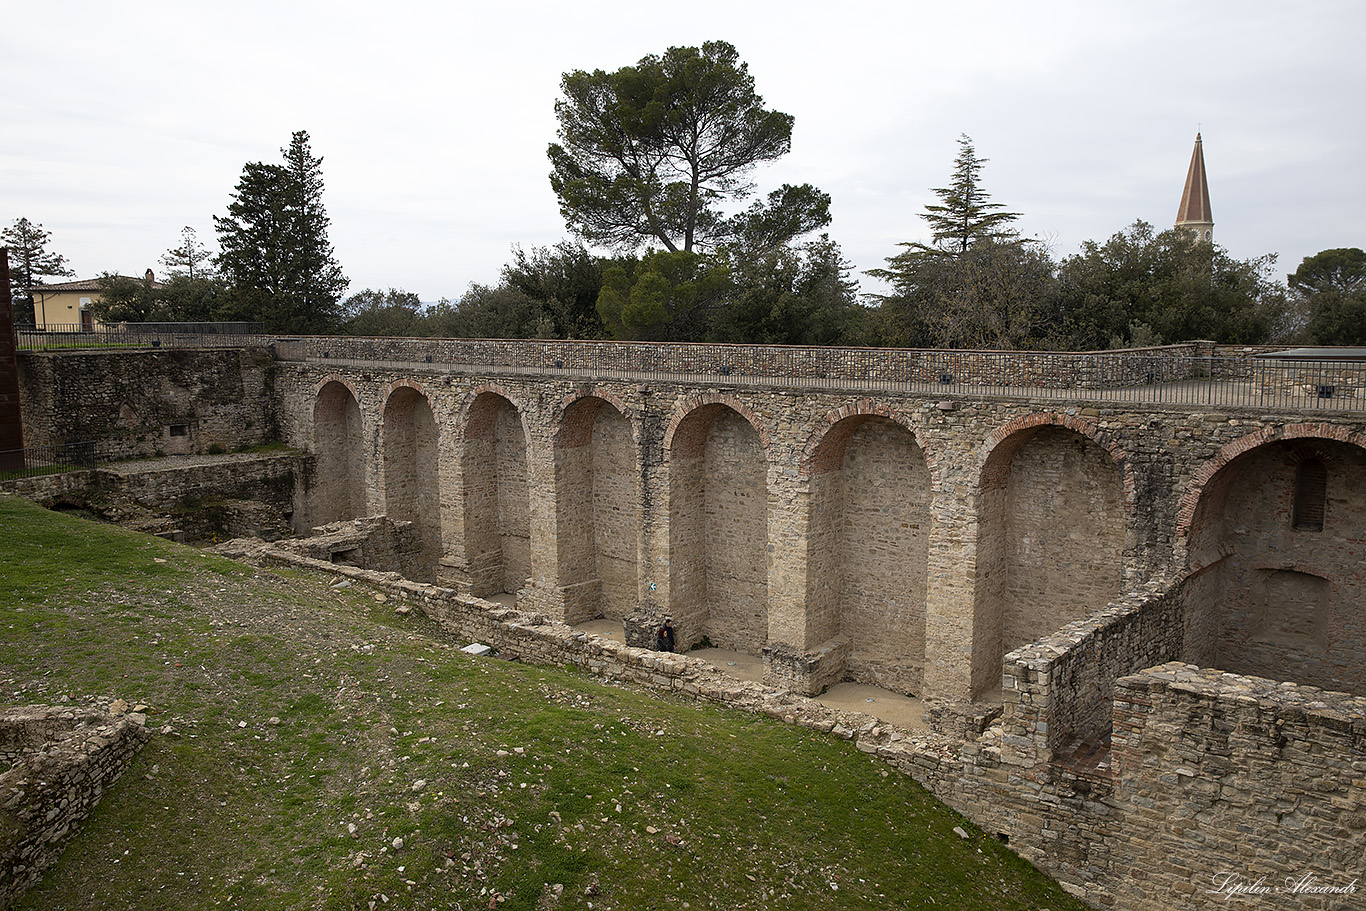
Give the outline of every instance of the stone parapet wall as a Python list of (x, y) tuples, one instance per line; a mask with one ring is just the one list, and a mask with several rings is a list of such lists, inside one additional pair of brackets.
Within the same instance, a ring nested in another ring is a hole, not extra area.
[[(1172, 663), (1117, 681), (1114, 713), (1114, 803), (1125, 823), (1111, 834), (1116, 861), (1134, 872), (1114, 882), (1115, 900), (1120, 907), (1188, 909), (1231, 906), (1241, 900), (1269, 909), (1346, 909), (1366, 906), (1366, 698)], [(1243, 886), (1256, 891), (1232, 895), (1230, 886)]]
[(1177, 658), (1183, 646), (1184, 586), (1169, 589), (1161, 579), (1085, 618), (1006, 655), (1003, 671), (1003, 697), (1006, 709), (1003, 750), (1007, 763), (1028, 766), (1051, 762), (1057, 752), (1077, 740), (1095, 744), (1110, 734), (1115, 679)]
[(550, 372), (586, 373), (595, 376), (625, 373), (645, 379), (660, 375), (729, 378), (733, 381), (767, 376), (798, 386), (804, 380), (898, 385), (913, 384), (1095, 389), (1173, 382), (1194, 378), (1207, 368), (1200, 362), (1212, 352), (1212, 343), (1196, 342), (1161, 347), (1108, 352), (1040, 352), (838, 348), (626, 342), (459, 339), (397, 339), (330, 337), (278, 339), (273, 348), (282, 361), (315, 359), (505, 369), (519, 373)]
[(0, 777), (0, 908), (6, 907), (34, 883), (57, 858), (76, 825), (92, 811), (105, 791), (123, 772), (150, 735), (139, 721), (91, 711), (37, 707), (0, 709), (0, 767), (8, 768)]

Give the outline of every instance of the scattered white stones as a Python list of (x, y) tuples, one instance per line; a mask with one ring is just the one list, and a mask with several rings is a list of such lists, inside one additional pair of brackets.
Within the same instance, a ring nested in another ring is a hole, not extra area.
[(971, 836), (961, 827), (955, 826), (953, 832), (958, 835), (962, 839), (967, 839)]
[(493, 652), (493, 648), (485, 644), (476, 642), (461, 648), (462, 652), (479, 657), (491, 655)]
[(391, 845), (394, 850), (399, 850), (403, 848), (404, 844), (404, 839), (401, 837), (396, 837), (392, 840)]

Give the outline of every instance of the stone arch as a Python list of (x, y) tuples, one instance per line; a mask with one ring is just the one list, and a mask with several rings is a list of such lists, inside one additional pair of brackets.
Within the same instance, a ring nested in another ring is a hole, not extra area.
[(690, 400), (692, 406), (676, 414), (665, 435), (665, 449), (669, 462), (669, 606), (684, 648), (705, 636), (717, 646), (758, 655), (768, 640), (767, 435), (751, 415), (724, 396), (705, 396)]
[(1324, 423), (1304, 423), (1265, 428), (1244, 436), (1222, 447), (1218, 453), (1195, 472), (1178, 506), (1175, 529), (1178, 552), (1183, 556), (1188, 553), (1190, 537), (1197, 507), (1204, 496), (1207, 485), (1222, 469), (1239, 456), (1269, 442), (1281, 440), (1329, 440), (1351, 444), (1359, 448), (1366, 448), (1366, 435), (1352, 432), (1345, 427)]
[(591, 419), (588, 423), (589, 431), (584, 430), (585, 424), (570, 419), (568, 413), (576, 404), (587, 398), (599, 400), (608, 404), (628, 421), (633, 442), (639, 442), (639, 428), (635, 413), (615, 394), (601, 386), (585, 384), (561, 399), (554, 409), (551, 419), (553, 445), (557, 447), (571, 447), (581, 445), (588, 439), (587, 433), (591, 433)]
[(717, 393), (708, 393), (687, 398), (676, 409), (664, 434), (663, 449), (668, 457), (692, 458), (701, 453), (710, 424), (700, 425), (691, 422), (687, 427), (682, 426), (688, 419), (698, 413), (714, 413), (705, 409), (711, 405), (721, 405), (741, 416), (757, 434), (766, 463), (772, 450), (769, 433), (764, 424), (752, 411), (734, 396)]
[(847, 405), (830, 412), (804, 448), (800, 471), (808, 476), (806, 587), (808, 635), (814, 645), (841, 635), (849, 641), (845, 671), (847, 678), (904, 693), (921, 693), (924, 674), (929, 540), (932, 522), (931, 503), (934, 472), (908, 418), (892, 409), (865, 401)]
[(318, 383), (314, 394), (312, 446), (316, 459), (313, 483), (310, 490), (310, 524), (321, 525), (356, 518), (367, 514), (364, 455), (365, 451), (363, 421), (357, 393), (349, 381), (337, 376), (328, 376)]
[(878, 417), (901, 426), (910, 434), (924, 455), (936, 489), (938, 488), (937, 463), (932, 451), (926, 447), (926, 440), (909, 415), (895, 408), (867, 399), (860, 399), (845, 404), (829, 412), (821, 418), (803, 446), (799, 464), (799, 472), (803, 477), (839, 468), (843, 455), (843, 448), (856, 425), (846, 423), (851, 417)]
[[(1194, 475), (1181, 506), (1178, 528), (1186, 570), (1183, 581), (1186, 620), (1182, 660), (1224, 670), (1366, 695), (1366, 660), (1359, 643), (1366, 641), (1366, 588), (1360, 568), (1359, 530), (1366, 525), (1366, 504), (1359, 492), (1366, 487), (1366, 439), (1342, 429), (1316, 423), (1263, 429), (1230, 443)], [(1322, 500), (1315, 523), (1296, 523), (1296, 493), (1301, 469), (1312, 462), (1322, 468)]]
[(391, 383), (386, 396), (382, 425), (382, 457), (385, 512), (392, 521), (411, 521), (418, 537), (418, 554), (410, 572), (418, 581), (433, 581), (442, 551), (438, 459), (438, 426), (430, 399), (419, 384), (404, 380)]
[(632, 424), (618, 399), (597, 394), (600, 390), (592, 389), (570, 396), (562, 405), (553, 440), (556, 510), (557, 571), (566, 622), (577, 623), (600, 618), (622, 620), (638, 608), (638, 553), (641, 527), (638, 465)]
[(1127, 521), (1134, 499), (1134, 484), (1125, 453), (1090, 423), (1067, 414), (1041, 413), (1022, 416), (991, 433), (981, 464), (977, 506), (976, 573), (973, 608), (972, 691), (975, 697), (993, 698), (1000, 681), (1004, 654), (1100, 609), (1121, 594)]
[(490, 385), (471, 390), (462, 409), (463, 437), (461, 448), (461, 467), (465, 549), (472, 595), (482, 596), (504, 593), (514, 594), (524, 587), (531, 571), (530, 517), (527, 436), (520, 410), (502, 390)]

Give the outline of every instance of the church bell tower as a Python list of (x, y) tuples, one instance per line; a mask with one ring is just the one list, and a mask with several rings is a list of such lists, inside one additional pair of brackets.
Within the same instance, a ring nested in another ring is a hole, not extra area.
[(1201, 135), (1197, 133), (1193, 152), (1176, 220), (1175, 227), (1189, 230), (1199, 239), (1212, 242), (1214, 224), (1209, 197)]

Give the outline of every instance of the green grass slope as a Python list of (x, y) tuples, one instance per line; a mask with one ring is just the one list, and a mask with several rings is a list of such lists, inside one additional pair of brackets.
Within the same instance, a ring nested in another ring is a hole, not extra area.
[(17, 906), (25, 909), (574, 908), (617, 909), (1081, 909), (1048, 879), (931, 799), (923, 789), (843, 742), (762, 718), (604, 685), (578, 673), (465, 656), (420, 616), (401, 616), (369, 591), (330, 588), (325, 578), (264, 572), (185, 547), (45, 511), (12, 497), (0, 496), (0, 689), (5, 704), (147, 704), (154, 737), (40, 883)]

